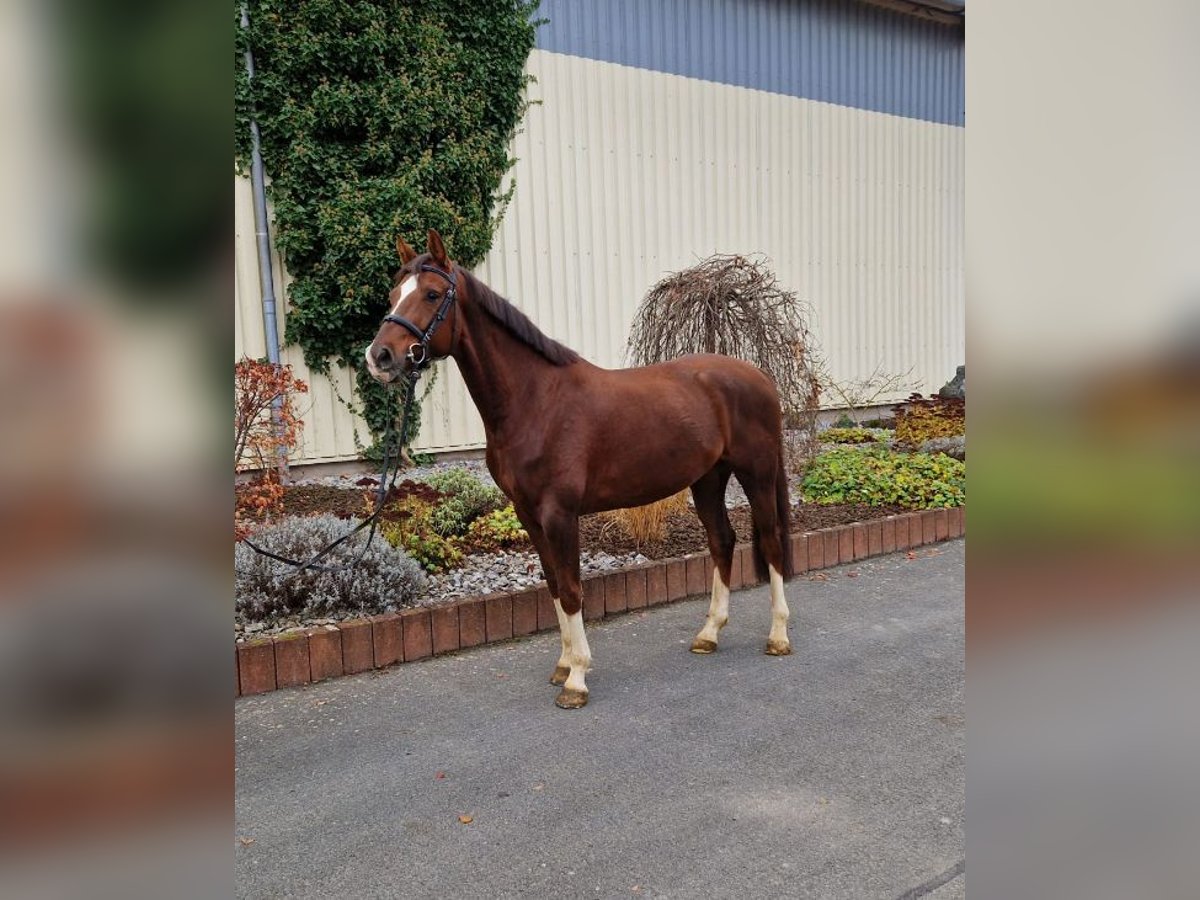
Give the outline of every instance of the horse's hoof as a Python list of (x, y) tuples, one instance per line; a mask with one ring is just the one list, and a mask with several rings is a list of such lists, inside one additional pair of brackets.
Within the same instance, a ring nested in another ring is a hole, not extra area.
[(588, 692), (564, 688), (556, 698), (555, 702), (558, 707), (565, 709), (574, 709), (581, 708), (587, 704), (588, 700)]
[(569, 675), (570, 671), (569, 667), (563, 666), (557, 666), (549, 679), (549, 683), (556, 686), (562, 686), (566, 681)]
[(695, 638), (690, 647), (691, 652), (699, 654), (710, 654), (716, 651), (718, 646), (716, 642), (708, 639)]
[(790, 642), (784, 641), (768, 641), (765, 651), (766, 655), (779, 656), (786, 656), (792, 653)]

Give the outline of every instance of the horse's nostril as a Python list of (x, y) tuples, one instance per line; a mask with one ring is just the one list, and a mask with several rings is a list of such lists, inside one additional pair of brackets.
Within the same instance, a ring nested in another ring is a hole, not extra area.
[(382, 346), (376, 349), (374, 354), (376, 365), (381, 368), (385, 368), (389, 366), (393, 359), (392, 353), (386, 347)]

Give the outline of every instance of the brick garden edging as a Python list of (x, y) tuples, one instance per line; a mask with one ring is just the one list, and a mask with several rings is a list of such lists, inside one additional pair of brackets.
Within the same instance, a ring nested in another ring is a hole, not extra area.
[[(436, 606), (374, 616), (277, 636), (252, 639), (235, 646), (235, 695), (249, 695), (379, 668), (558, 628), (557, 617), (545, 585), (512, 593), (466, 598)], [(791, 548), (796, 575), (958, 537), (965, 534), (965, 507), (918, 511), (792, 535)], [(584, 620), (594, 620), (693, 596), (708, 595), (711, 585), (711, 559), (709, 553), (698, 553), (591, 576), (583, 581)], [(758, 585), (749, 544), (734, 551), (730, 590)]]

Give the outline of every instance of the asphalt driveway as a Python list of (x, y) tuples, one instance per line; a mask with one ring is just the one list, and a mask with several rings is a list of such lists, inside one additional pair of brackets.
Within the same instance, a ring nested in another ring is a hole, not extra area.
[(565, 897), (674, 897), (950, 898), (964, 896), (963, 541), (954, 541), (798, 577), (788, 585), (793, 656), (778, 658), (763, 655), (770, 610), (765, 586), (736, 593), (718, 654), (697, 657), (686, 648), (705, 617), (706, 599), (658, 607), (588, 626), (593, 658), (590, 704), (580, 711), (559, 710), (547, 679), (559, 651), (555, 633), (237, 701), (236, 857), (238, 894), (243, 897)]

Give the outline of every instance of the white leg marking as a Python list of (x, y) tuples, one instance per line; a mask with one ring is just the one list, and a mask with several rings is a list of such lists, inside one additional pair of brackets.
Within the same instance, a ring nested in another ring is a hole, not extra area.
[(586, 692), (585, 675), (591, 661), (590, 650), (584, 629), (582, 614), (581, 610), (573, 614), (565, 616), (566, 627), (564, 633), (568, 647), (570, 673), (564, 686), (564, 690)]
[(417, 275), (411, 275), (401, 283), (399, 291), (398, 298), (391, 311), (391, 315), (396, 315), (400, 306), (409, 295), (415, 289), (417, 282)]
[(768, 641), (785, 645), (790, 644), (787, 634), (787, 625), (790, 614), (784, 594), (784, 584), (781, 574), (772, 566), (769, 567), (772, 622)]
[(703, 627), (697, 636), (696, 641), (705, 640), (716, 644), (720, 630), (728, 621), (729, 587), (722, 581), (718, 568), (714, 566), (711, 598), (709, 610)]
[(562, 667), (569, 668), (571, 664), (570, 643), (571, 636), (569, 630), (566, 613), (563, 610), (559, 601), (557, 598), (552, 598), (560, 628), (560, 636), (562, 649), (556, 667)]

